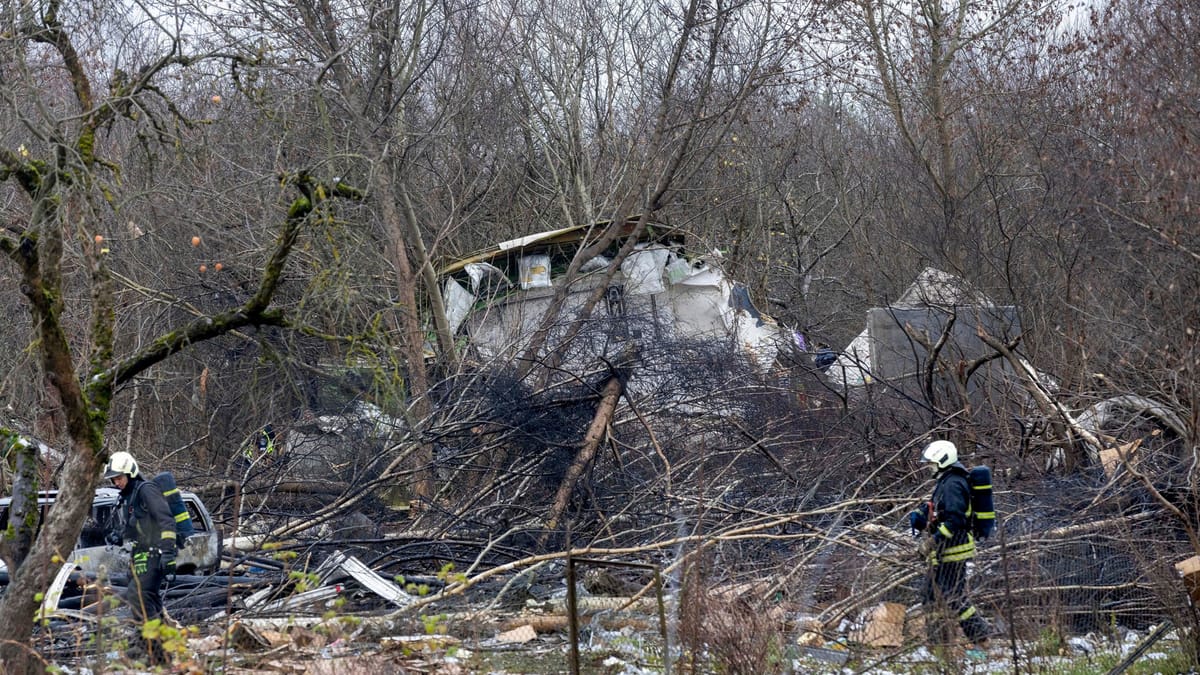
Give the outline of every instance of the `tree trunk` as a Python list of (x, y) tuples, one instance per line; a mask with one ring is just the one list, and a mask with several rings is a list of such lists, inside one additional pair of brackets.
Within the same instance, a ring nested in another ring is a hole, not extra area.
[(408, 239), (416, 258), (416, 264), (420, 271), (429, 303), (429, 313), (434, 323), (435, 333), (439, 349), (439, 356), (446, 362), (450, 369), (454, 369), (457, 363), (457, 356), (446, 313), (446, 309), (433, 264), (418, 224), (418, 219), (408, 190), (403, 184), (398, 187), (403, 206), (404, 219), (408, 232)]
[[(427, 416), (429, 409), (427, 394), (429, 389), (424, 357), (425, 333), (421, 326), (416, 291), (418, 281), (409, 257), (402, 215), (397, 211), (395, 195), (384, 171), (379, 171), (377, 175), (374, 188), (391, 243), (391, 255), (396, 268), (396, 285), (401, 303), (400, 318), (402, 337), (402, 347), (407, 368), (410, 421), (422, 422)], [(432, 467), (433, 461), (432, 445), (424, 444), (416, 460), (423, 468), (415, 490), (418, 497), (427, 498), (433, 495)]]
[(39, 455), (37, 446), (18, 436), (13, 436), (12, 445), (16, 452), (15, 470), (13, 478), (12, 495), (8, 516), (11, 536), (6, 532), (0, 544), (0, 555), (10, 570), (19, 568), (25, 560), (34, 541), (39, 517), (37, 496), (39, 475), (38, 466)]
[(30, 645), (35, 613), (40, 604), (39, 595), (49, 584), (60, 565), (52, 563), (55, 555), (65, 559), (75, 547), (75, 539), (91, 506), (94, 495), (91, 487), (103, 466), (93, 448), (76, 446), (68, 455), (62, 474), (65, 484), (60, 486), (59, 498), (51, 509), (24, 563), (12, 573), (10, 584), (0, 603), (0, 668), (7, 675), (44, 675), (48, 666)]
[(546, 521), (546, 534), (543, 539), (556, 529), (560, 518), (566, 509), (572, 492), (578, 480), (591, 463), (611, 421), (623, 389), (621, 378), (614, 375), (605, 383), (599, 406), (591, 424), (584, 438), (583, 445), (560, 485), (553, 504)]

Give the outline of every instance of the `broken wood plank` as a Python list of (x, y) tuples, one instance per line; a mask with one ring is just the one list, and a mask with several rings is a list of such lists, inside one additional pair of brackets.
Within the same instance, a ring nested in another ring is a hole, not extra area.
[(274, 586), (268, 586), (246, 597), (243, 601), (243, 606), (248, 609), (257, 605), (268, 598), (274, 590)]
[(530, 624), (526, 624), (496, 635), (495, 640), (500, 643), (517, 644), (523, 644), (531, 641), (537, 639), (538, 635), (536, 630)]
[[(626, 627), (639, 631), (658, 630), (657, 622), (639, 615), (602, 613), (579, 616), (579, 625), (584, 626), (595, 622), (606, 630), (619, 630)], [(511, 631), (522, 626), (530, 626), (538, 633), (551, 633), (568, 631), (569, 618), (563, 614), (550, 614), (548, 615), (522, 615), (501, 621), (498, 628), (502, 631)]]
[(866, 614), (864, 626), (860, 630), (853, 632), (850, 639), (870, 647), (898, 647), (902, 645), (904, 640), (904, 626), (906, 614), (906, 607), (900, 603), (883, 602), (870, 609)]
[(1102, 466), (1105, 473), (1108, 478), (1112, 478), (1117, 469), (1121, 466), (1122, 461), (1132, 461), (1132, 455), (1141, 445), (1144, 439), (1137, 439), (1135, 441), (1122, 445), (1101, 450), (1099, 455)]
[(262, 631), (242, 622), (235, 622), (230, 628), (225, 643), (241, 651), (255, 651), (272, 647), (271, 641), (264, 636)]
[(1190, 600), (1195, 605), (1200, 605), (1200, 556), (1193, 556), (1175, 564), (1175, 569), (1182, 579)]

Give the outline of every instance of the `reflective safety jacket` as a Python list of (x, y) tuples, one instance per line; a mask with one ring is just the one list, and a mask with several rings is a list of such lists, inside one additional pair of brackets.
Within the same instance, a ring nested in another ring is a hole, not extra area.
[(123, 540), (132, 541), (134, 553), (155, 551), (169, 553), (176, 552), (176, 539), (175, 520), (160, 487), (152, 481), (147, 481), (139, 476), (129, 480), (121, 493), (120, 509), (124, 521)]
[(934, 541), (934, 546), (930, 554), (930, 563), (965, 561), (975, 556), (976, 549), (971, 529), (972, 506), (970, 485), (966, 468), (960, 463), (956, 463), (939, 472), (931, 500), (935, 512), (928, 525)]

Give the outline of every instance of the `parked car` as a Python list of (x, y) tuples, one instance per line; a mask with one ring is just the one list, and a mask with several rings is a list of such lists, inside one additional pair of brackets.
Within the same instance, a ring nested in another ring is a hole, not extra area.
[[(105, 544), (105, 533), (120, 527), (118, 509), (119, 491), (112, 487), (96, 488), (92, 509), (85, 523), (71, 558), (83, 572), (121, 572), (128, 569), (130, 550), (129, 544), (121, 547)], [(180, 545), (177, 557), (177, 574), (208, 574), (218, 571), (220, 563), (221, 536), (214, 524), (211, 515), (199, 497), (191, 492), (180, 491), (196, 532)], [(44, 521), (46, 513), (56, 500), (58, 491), (39, 492), (40, 522)], [(0, 532), (7, 528), (11, 497), (0, 498)], [(0, 561), (0, 579), (7, 583), (7, 568)]]

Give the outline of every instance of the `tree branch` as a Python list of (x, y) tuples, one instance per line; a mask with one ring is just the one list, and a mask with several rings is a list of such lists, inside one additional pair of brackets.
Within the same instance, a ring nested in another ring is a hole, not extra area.
[(183, 328), (165, 334), (143, 349), (93, 377), (88, 389), (99, 389), (119, 386), (147, 368), (162, 361), (192, 343), (209, 339), (245, 326), (286, 325), (281, 312), (268, 310), (269, 305), (282, 280), (283, 270), (303, 226), (317, 207), (332, 196), (359, 200), (365, 196), (363, 192), (343, 183), (329, 185), (315, 182), (307, 172), (302, 171), (294, 175), (283, 177), (284, 182), (292, 182), (303, 194), (290, 204), (286, 220), (264, 269), (257, 292), (240, 308), (215, 315), (196, 319)]

